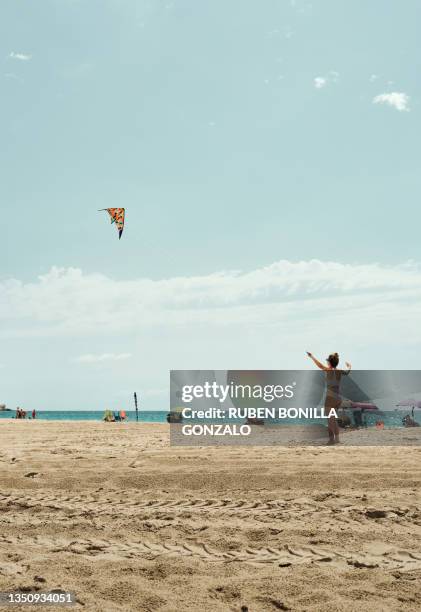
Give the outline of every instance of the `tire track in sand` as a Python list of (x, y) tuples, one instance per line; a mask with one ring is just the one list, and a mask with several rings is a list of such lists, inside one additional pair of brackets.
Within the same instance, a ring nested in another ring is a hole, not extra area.
[(293, 547), (286, 545), (279, 548), (268, 547), (257, 549), (251, 548), (222, 552), (216, 550), (201, 542), (193, 544), (185, 542), (173, 544), (141, 541), (123, 542), (108, 540), (84, 539), (68, 540), (61, 538), (39, 536), (32, 538), (21, 536), (0, 536), (0, 545), (11, 546), (15, 549), (41, 549), (49, 553), (63, 553), (87, 556), (91, 558), (114, 558), (134, 559), (143, 558), (151, 560), (164, 556), (193, 558), (208, 563), (250, 563), (258, 565), (268, 564), (283, 567), (305, 563), (332, 563), (336, 565), (349, 565), (360, 568), (379, 568), (390, 570), (410, 571), (421, 569), (421, 552), (396, 549), (381, 553), (348, 552), (317, 548), (310, 546)]
[[(178, 511), (219, 512), (229, 511), (242, 512), (258, 511), (267, 512), (279, 510), (292, 509), (296, 510), (303, 509), (302, 505), (292, 504), (283, 500), (255, 501), (228, 499), (208, 499), (200, 498), (190, 499), (182, 498), (176, 499), (146, 500), (140, 497), (136, 498), (132, 492), (121, 491), (115, 498), (111, 495), (95, 496), (91, 494), (85, 495), (81, 494), (74, 497), (64, 494), (31, 491), (27, 494), (18, 493), (0, 494), (0, 506), (13, 507), (34, 508), (38, 507), (50, 509), (88, 512), (93, 511), (96, 515), (101, 514), (127, 513), (131, 516), (138, 511), (142, 513), (146, 511)], [(309, 503), (307, 505), (309, 510), (317, 511), (317, 505)]]
[(274, 518), (284, 518), (292, 514), (297, 518), (305, 518), (316, 514), (329, 520), (360, 523), (386, 520), (421, 527), (421, 509), (415, 505), (407, 507), (396, 506), (376, 507), (356, 505), (354, 499), (342, 506), (328, 505), (309, 498), (286, 500), (273, 499), (252, 501), (228, 498), (222, 499), (191, 498), (165, 499), (145, 499), (144, 494), (137, 491), (127, 491), (81, 494), (74, 496), (64, 493), (32, 490), (28, 492), (18, 492), (0, 493), (0, 510), (18, 508), (62, 511), (71, 513), (75, 516), (86, 516), (91, 514), (97, 517), (109, 515), (141, 516), (147, 514), (148, 518), (161, 517), (166, 514), (177, 515), (188, 512), (196, 515), (217, 513), (218, 515), (235, 518), (244, 514), (248, 516)]

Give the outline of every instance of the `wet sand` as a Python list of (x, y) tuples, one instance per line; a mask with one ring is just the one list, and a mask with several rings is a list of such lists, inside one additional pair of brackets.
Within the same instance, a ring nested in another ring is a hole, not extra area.
[[(96, 611), (258, 611), (295, 610), (304, 611), (417, 610), (421, 608), (421, 447), (353, 447), (353, 431), (339, 447), (194, 447), (169, 447), (169, 427), (165, 424), (120, 424), (1, 420), (0, 429), (0, 591), (24, 588), (38, 590), (63, 589), (75, 592), (79, 603), (73, 609)], [(419, 433), (402, 429), (388, 436), (415, 436)], [(385, 432), (373, 432), (377, 443)]]

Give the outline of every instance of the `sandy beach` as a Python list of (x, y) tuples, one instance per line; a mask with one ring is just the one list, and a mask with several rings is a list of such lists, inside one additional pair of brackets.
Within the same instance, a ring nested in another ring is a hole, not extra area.
[[(345, 437), (343, 446), (321, 447), (178, 448), (169, 446), (169, 427), (165, 424), (111, 424), (87, 422), (36, 422), (5, 420), (0, 422), (0, 591), (21, 589), (41, 590), (62, 589), (76, 592), (78, 604), (73, 608), (91, 611), (256, 611), (297, 610), (302, 611), (419, 610), (421, 606), (421, 447), (352, 447), (352, 435)], [(395, 437), (408, 434), (400, 430)]]

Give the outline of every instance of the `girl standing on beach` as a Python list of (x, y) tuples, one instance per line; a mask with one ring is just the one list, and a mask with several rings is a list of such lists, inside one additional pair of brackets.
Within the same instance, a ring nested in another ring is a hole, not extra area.
[[(328, 413), (333, 407), (335, 411), (340, 407), (342, 399), (340, 392), (341, 375), (348, 375), (352, 367), (350, 363), (346, 362), (347, 370), (338, 370), (337, 367), (339, 363), (339, 357), (338, 353), (330, 354), (326, 360), (327, 365), (323, 364), (309, 352), (306, 353), (313, 361), (318, 368), (326, 372), (326, 385), (327, 387), (324, 408)], [(339, 443), (339, 428), (335, 416), (329, 416), (328, 423), (329, 443), (330, 445)]]

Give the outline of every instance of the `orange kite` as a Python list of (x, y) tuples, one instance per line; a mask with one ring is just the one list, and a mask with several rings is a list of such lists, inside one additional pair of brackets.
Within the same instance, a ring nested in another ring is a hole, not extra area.
[(108, 208), (106, 209), (100, 209), (107, 211), (111, 218), (111, 223), (116, 223), (117, 228), (119, 232), (119, 240), (121, 237), (123, 232), (125, 219), (125, 208)]

